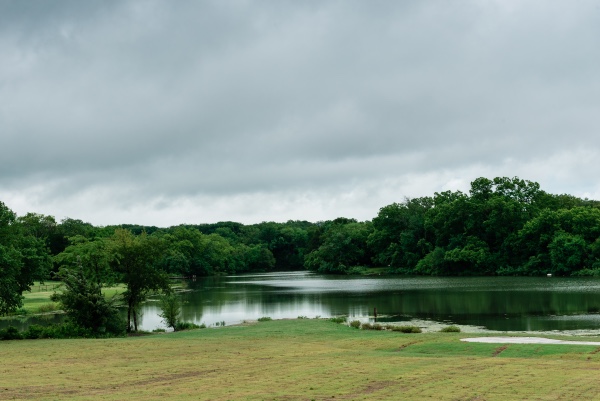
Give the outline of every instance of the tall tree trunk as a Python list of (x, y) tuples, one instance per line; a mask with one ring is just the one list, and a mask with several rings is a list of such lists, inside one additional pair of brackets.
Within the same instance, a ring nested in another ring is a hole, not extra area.
[(128, 300), (128, 304), (127, 323), (127, 332), (131, 332), (131, 317), (132, 305), (132, 301), (130, 300)]
[(134, 329), (134, 330), (136, 333), (138, 329), (137, 316), (137, 311), (135, 307), (133, 310)]

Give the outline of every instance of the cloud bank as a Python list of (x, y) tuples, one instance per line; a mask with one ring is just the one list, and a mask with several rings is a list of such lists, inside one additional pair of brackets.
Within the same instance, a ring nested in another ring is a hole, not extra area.
[(229, 220), (244, 222), (329, 219), (341, 216), (370, 220), (381, 207), (406, 197), (425, 196), (441, 190), (468, 190), (470, 181), (478, 177), (514, 176), (539, 182), (546, 191), (600, 199), (596, 162), (599, 156), (600, 56), (596, 48), (600, 30), (600, 8), (596, 2), (440, 1), (371, 2), (359, 1), (86, 1), (22, 2), (17, 0), (0, 2), (0, 166), (0, 199), (19, 214), (34, 212), (81, 219), (99, 225), (126, 223), (168, 225)]

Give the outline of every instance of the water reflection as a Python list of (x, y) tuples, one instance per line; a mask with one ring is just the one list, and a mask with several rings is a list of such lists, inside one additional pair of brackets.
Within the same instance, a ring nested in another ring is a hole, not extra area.
[[(377, 308), (380, 321), (404, 321), (412, 318), (433, 320), (439, 322), (480, 326), (493, 330), (563, 330), (600, 328), (600, 279), (576, 279), (504, 277), (486, 278), (374, 277), (323, 276), (306, 272), (294, 272), (212, 277), (188, 283), (191, 291), (182, 295), (184, 301), (183, 316), (185, 320), (212, 325), (222, 322), (233, 324), (266, 316), (276, 319), (287, 318), (347, 315), (350, 319), (373, 320), (373, 308)], [(158, 311), (147, 309), (143, 322), (144, 327), (160, 326), (160, 319), (153, 317)]]
[[(575, 278), (490, 277), (486, 278), (377, 277), (324, 276), (306, 272), (290, 272), (201, 278), (197, 280), (183, 283), (190, 291), (181, 294), (183, 303), (182, 316), (184, 320), (209, 326), (225, 324), (229, 325), (266, 316), (276, 319), (319, 316), (326, 317), (345, 315), (352, 319), (373, 320), (373, 309), (377, 308), (380, 321), (405, 321), (414, 318), (446, 323), (480, 326), (493, 330), (527, 330), (531, 331), (562, 330), (585, 330), (600, 329), (600, 280)], [(157, 302), (147, 302), (142, 309), (141, 328), (148, 331), (162, 326)], [(0, 325), (7, 325), (5, 320)]]

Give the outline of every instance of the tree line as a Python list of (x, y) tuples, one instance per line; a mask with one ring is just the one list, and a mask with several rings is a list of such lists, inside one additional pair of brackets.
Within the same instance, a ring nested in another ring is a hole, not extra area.
[[(20, 306), (23, 292), (29, 290), (34, 280), (71, 279), (73, 285), (88, 285), (96, 293), (103, 284), (126, 283), (125, 301), (129, 312), (129, 327), (136, 325), (136, 308), (149, 292), (166, 288), (168, 276), (201, 276), (232, 273), (306, 269), (322, 273), (353, 273), (359, 268), (386, 267), (391, 273), (425, 275), (600, 275), (600, 202), (567, 195), (554, 195), (541, 190), (538, 183), (516, 178), (499, 177), (494, 179), (478, 178), (472, 182), (469, 192), (447, 191), (384, 206), (370, 222), (343, 217), (321, 222), (289, 221), (284, 223), (266, 222), (249, 225), (233, 222), (174, 226), (166, 228), (126, 224), (100, 227), (69, 217), (57, 223), (54, 217), (31, 213), (19, 217), (0, 201), (0, 314), (11, 312)], [(77, 284), (77, 277), (86, 283)]]

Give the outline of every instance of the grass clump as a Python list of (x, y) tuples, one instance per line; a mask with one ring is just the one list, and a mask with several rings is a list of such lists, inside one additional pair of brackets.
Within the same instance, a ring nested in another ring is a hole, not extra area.
[(346, 323), (347, 319), (347, 317), (343, 316), (339, 316), (341, 317), (333, 317), (328, 320), (335, 323)]
[(373, 329), (373, 325), (369, 322), (366, 322), (361, 324), (361, 328), (364, 330), (371, 330)]
[(393, 326), (391, 329), (392, 331), (406, 333), (422, 333), (422, 329), (416, 326)]
[(206, 327), (204, 324), (200, 325), (190, 322), (177, 322), (175, 329), (175, 331), (190, 330), (195, 329), (204, 328)]
[(273, 318), (266, 316), (256, 319), (260, 322), (269, 321), (273, 320), (271, 319)]
[(378, 330), (376, 331), (386, 330), (387, 326), (385, 326), (379, 323), (371, 323), (367, 322), (362, 324), (361, 327), (364, 330)]
[(451, 326), (447, 326), (441, 329), (440, 332), (457, 332), (455, 333), (461, 332), (461, 330), (458, 326), (452, 325)]
[(58, 306), (56, 303), (52, 302), (48, 302), (48, 303), (43, 304), (38, 307), (38, 313), (47, 313), (54, 312), (58, 310)]
[(353, 328), (358, 329), (361, 327), (361, 322), (358, 320), (354, 320), (349, 323), (349, 326)]

